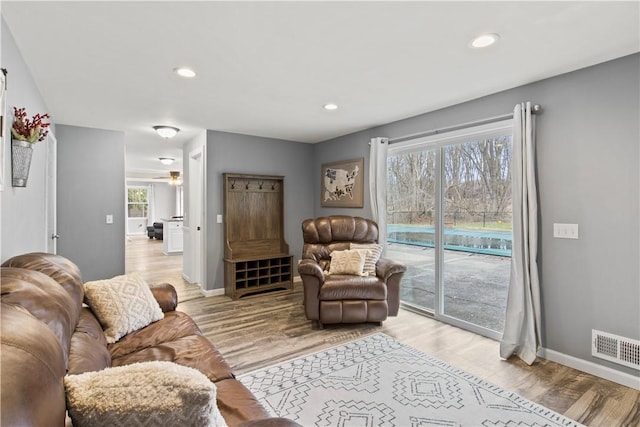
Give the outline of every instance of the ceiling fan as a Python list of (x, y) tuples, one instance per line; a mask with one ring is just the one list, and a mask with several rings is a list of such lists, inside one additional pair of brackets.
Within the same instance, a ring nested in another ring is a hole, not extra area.
[[(182, 184), (181, 173), (178, 171), (170, 171), (169, 174), (169, 182), (168, 180), (169, 185), (177, 186)], [(152, 179), (158, 179), (165, 180), (168, 178), (165, 176), (160, 176), (162, 177), (156, 177)]]

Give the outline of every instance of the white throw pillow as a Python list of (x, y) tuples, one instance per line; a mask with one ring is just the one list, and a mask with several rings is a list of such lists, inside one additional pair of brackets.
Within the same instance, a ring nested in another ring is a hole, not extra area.
[(350, 249), (366, 249), (370, 251), (366, 258), (364, 268), (363, 270), (367, 275), (374, 276), (376, 275), (376, 264), (380, 258), (382, 253), (383, 246), (379, 244), (374, 243), (368, 244), (364, 244), (350, 243)]
[(227, 425), (217, 407), (216, 400), (216, 386), (200, 371), (171, 362), (161, 361), (144, 362), (75, 375), (67, 375), (64, 379), (68, 410), (74, 427), (131, 426), (192, 426), (199, 427), (222, 426)]
[(106, 338), (108, 343), (114, 343), (127, 334), (140, 329), (151, 323), (162, 319), (164, 315), (157, 301), (154, 297), (148, 285), (137, 273), (133, 273), (108, 279), (88, 282), (84, 284), (85, 300), (103, 326)]
[(361, 251), (355, 250), (346, 250), (342, 251), (334, 251), (330, 254), (331, 258), (331, 261), (328, 274), (345, 274), (362, 276), (365, 275), (363, 271), (365, 262), (366, 254)]

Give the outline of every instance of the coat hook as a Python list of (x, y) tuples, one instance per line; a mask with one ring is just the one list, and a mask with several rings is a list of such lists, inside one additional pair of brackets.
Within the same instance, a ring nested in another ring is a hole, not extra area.
[(248, 190), (249, 188), (249, 181), (247, 181), (245, 185), (245, 189)]
[(261, 181), (259, 187), (260, 190), (264, 189), (263, 188), (263, 181)]
[(235, 189), (235, 181), (236, 180), (232, 181), (231, 188), (231, 189)]
[(275, 190), (276, 183), (273, 183), (271, 187), (272, 190)]

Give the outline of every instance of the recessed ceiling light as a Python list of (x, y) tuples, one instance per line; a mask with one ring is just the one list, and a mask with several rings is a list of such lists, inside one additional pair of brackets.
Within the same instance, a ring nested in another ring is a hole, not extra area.
[(182, 77), (188, 78), (192, 78), (196, 76), (196, 75), (195, 71), (187, 67), (178, 67), (180, 68), (175, 68), (174, 71), (175, 73)]
[(472, 40), (471, 46), (475, 48), (482, 48), (487, 47), (495, 43), (500, 37), (498, 34), (492, 33), (487, 33), (489, 34), (484, 34), (477, 37)]
[(328, 103), (322, 106), (326, 110), (331, 110), (329, 111), (336, 110), (338, 107), (338, 105), (334, 103)]
[(153, 126), (153, 128), (161, 137), (166, 138), (171, 138), (175, 136), (180, 130), (178, 128), (170, 126)]
[(162, 157), (158, 160), (164, 165), (172, 165), (175, 160), (174, 158)]

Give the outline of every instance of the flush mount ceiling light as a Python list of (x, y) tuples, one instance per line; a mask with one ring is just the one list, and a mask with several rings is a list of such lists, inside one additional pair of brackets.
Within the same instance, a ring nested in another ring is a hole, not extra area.
[(153, 128), (161, 137), (166, 138), (171, 138), (175, 136), (180, 130), (178, 128), (170, 126), (163, 126), (157, 125), (159, 126), (153, 126)]
[(332, 111), (338, 109), (338, 105), (334, 103), (328, 103), (322, 106), (326, 110)]
[(487, 47), (494, 44), (501, 37), (495, 33), (486, 33), (488, 34), (483, 34), (474, 38), (470, 45), (475, 48), (482, 48)]
[(175, 160), (174, 158), (162, 157), (158, 160), (164, 165), (171, 165)]
[(174, 72), (180, 76), (186, 78), (192, 78), (196, 76), (196, 75), (195, 71), (187, 67), (179, 67), (174, 69)]

